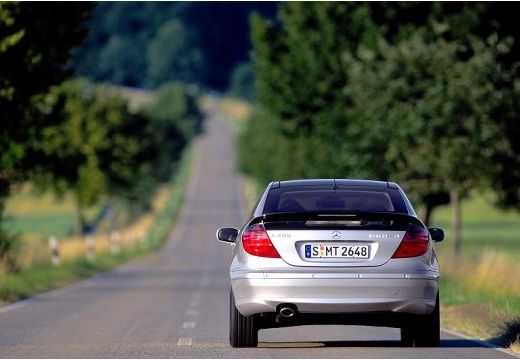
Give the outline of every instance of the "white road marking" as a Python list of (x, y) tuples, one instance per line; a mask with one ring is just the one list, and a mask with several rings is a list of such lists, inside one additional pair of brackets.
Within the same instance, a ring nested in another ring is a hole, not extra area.
[(198, 300), (193, 300), (189, 303), (189, 307), (192, 308), (198, 307), (199, 303)]
[(192, 338), (188, 338), (182, 337), (178, 339), (178, 341), (177, 345), (180, 346), (191, 346), (192, 344)]
[(184, 329), (188, 329), (188, 328), (192, 329), (195, 328), (196, 322), (191, 322), (187, 321), (189, 322), (184, 322), (182, 326)]
[(198, 315), (198, 310), (190, 309), (188, 310), (187, 310), (186, 314), (190, 316), (193, 316)]

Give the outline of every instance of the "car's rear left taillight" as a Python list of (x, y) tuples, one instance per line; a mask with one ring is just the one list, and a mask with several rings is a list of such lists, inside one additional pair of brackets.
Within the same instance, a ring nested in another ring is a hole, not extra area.
[(392, 257), (393, 258), (401, 258), (416, 257), (421, 255), (425, 253), (429, 248), (429, 235), (428, 230), (421, 226), (413, 224), (415, 225), (410, 225), (401, 242), (399, 246)]
[(261, 224), (255, 224), (250, 226), (243, 232), (242, 237), (242, 244), (246, 252), (252, 255), (261, 257), (280, 258), (280, 256), (270, 239), (263, 225)]

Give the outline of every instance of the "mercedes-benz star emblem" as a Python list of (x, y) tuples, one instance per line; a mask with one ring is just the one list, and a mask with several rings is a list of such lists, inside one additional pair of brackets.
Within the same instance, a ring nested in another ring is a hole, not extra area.
[(342, 235), (341, 232), (337, 231), (333, 231), (332, 234), (332, 239), (336, 240), (341, 239)]

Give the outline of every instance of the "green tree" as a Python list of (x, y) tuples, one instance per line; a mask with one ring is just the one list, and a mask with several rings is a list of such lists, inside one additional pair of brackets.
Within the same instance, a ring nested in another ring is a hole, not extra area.
[[(33, 149), (39, 143), (43, 130), (56, 125), (55, 119), (43, 118), (35, 109), (51, 86), (58, 84), (72, 74), (68, 63), (71, 58), (71, 49), (80, 44), (87, 34), (82, 24), (89, 16), (92, 4), (68, 4), (52, 5), (40, 3), (28, 3), (0, 2), (0, 111), (2, 115), (0, 130), (0, 219), (2, 219), (3, 204), (12, 184), (27, 179), (36, 168), (43, 167), (49, 163), (45, 160), (35, 157)], [(3, 249), (0, 257), (4, 256), (12, 246), (8, 244), (13, 237), (5, 236), (0, 230), (0, 249)]]
[(204, 55), (197, 43), (196, 35), (177, 20), (172, 20), (162, 25), (148, 47), (148, 71), (149, 81), (155, 86), (170, 81), (179, 81), (187, 83), (194, 83), (199, 82), (204, 76), (205, 67), (204, 60)]
[(110, 79), (113, 83), (120, 84), (125, 84), (129, 86), (138, 86), (143, 83), (145, 76), (145, 71), (147, 64), (145, 60), (139, 52), (140, 50), (133, 42), (132, 38), (115, 35), (110, 38), (105, 46), (99, 51), (99, 56), (96, 60), (97, 65), (96, 70), (99, 74), (100, 78)]
[[(463, 3), (452, 4), (432, 3), (357, 4), (341, 3), (282, 4), (279, 15), (281, 25), (257, 17), (253, 19), (253, 57), (261, 109), (254, 114), (241, 138), (242, 160), (254, 152), (256, 163), (267, 162), (270, 166), (264, 173), (278, 178), (297, 177), (365, 177), (402, 182), (417, 203), (423, 204), (425, 221), (434, 207), (452, 198), (455, 230), (460, 228), (459, 200), (472, 188), (493, 184), (503, 205), (520, 207), (520, 195), (519, 148), (514, 139), (518, 137), (518, 46), (511, 40), (516, 29), (506, 15), (512, 8), (480, 3), (473, 6)], [(261, 180), (260, 168), (242, 161), (243, 169)], [(459, 231), (454, 231), (456, 248), (460, 247)], [(488, 22), (486, 16), (490, 16), (497, 21)]]
[(349, 72), (350, 84), (346, 90), (352, 100), (348, 138), (353, 139), (363, 137), (365, 141), (352, 142), (354, 152), (366, 154), (359, 165), (373, 174), (384, 174), (404, 185), (417, 200), (432, 193), (449, 192), (453, 210), (453, 238), (456, 253), (460, 253), (460, 198), (470, 190), (485, 185), (494, 167), (494, 154), (502, 152), (507, 143), (502, 125), (504, 118), (492, 116), (508, 102), (500, 85), (505, 72), (497, 61), (498, 54), (508, 50), (507, 41), (488, 44), (477, 38), (471, 40), (471, 57), (460, 58), (462, 49), (460, 44), (442, 39), (427, 42), (419, 33), (393, 47), (382, 40), (376, 52), (360, 49), (360, 57), (352, 62)]
[(179, 83), (169, 83), (162, 86), (155, 91), (151, 103), (142, 110), (145, 114), (158, 124), (162, 124), (169, 128), (177, 128), (186, 141), (190, 140), (201, 131), (202, 121), (202, 116), (197, 103), (197, 97), (198, 91), (195, 86), (186, 86)]
[(110, 94), (101, 88), (90, 85), (82, 81), (72, 81), (55, 88), (46, 98), (46, 104), (40, 109), (44, 116), (54, 119), (63, 119), (56, 121), (59, 125), (45, 129), (42, 133), (42, 137), (35, 152), (48, 161), (48, 165), (36, 173), (33, 180), (42, 189), (51, 189), (60, 194), (70, 191), (74, 194), (77, 206), (78, 222), (78, 231), (83, 232), (86, 228), (86, 222), (83, 213), (84, 208), (96, 204), (101, 198), (112, 195), (117, 195), (124, 190), (131, 189), (139, 179), (138, 174), (146, 153), (153, 144), (146, 136), (147, 118), (129, 113), (126, 102), (122, 98)]
[[(182, 23), (188, 32), (196, 35), (196, 42), (190, 43), (190, 51), (196, 50), (204, 55), (204, 72), (198, 74), (194, 81), (201, 87), (208, 87), (222, 91), (228, 88), (231, 74), (237, 65), (248, 60), (248, 54), (251, 48), (248, 18), (251, 11), (257, 11), (269, 18), (273, 18), (278, 4), (274, 2), (111, 2), (98, 2), (88, 25), (90, 35), (84, 45), (76, 52), (75, 63), (79, 74), (93, 81), (111, 82), (122, 85), (143, 87), (161, 85), (172, 80), (184, 80), (178, 76), (165, 78), (155, 77), (153, 82), (149, 77), (148, 48), (151, 42), (158, 39), (160, 28), (170, 21)], [(164, 58), (171, 58), (172, 46), (176, 46), (173, 40), (166, 39), (162, 48), (157, 48), (155, 52), (162, 53)], [(162, 55), (157, 55), (158, 63)]]
[(255, 86), (255, 75), (251, 63), (242, 63), (237, 66), (233, 72), (230, 83), (228, 94), (233, 97), (242, 98), (249, 101), (253, 101), (256, 99)]
[[(342, 150), (345, 145), (345, 139), (338, 135), (338, 129), (344, 128), (348, 122), (345, 111), (348, 101), (343, 92), (344, 87), (347, 82), (347, 64), (343, 58), (345, 53), (351, 53), (361, 41), (368, 41), (380, 32), (370, 21), (367, 7), (349, 3), (315, 3), (305, 4), (296, 2), (284, 4), (280, 10), (279, 17), (283, 24), (282, 29), (274, 23), (255, 15), (252, 20), (254, 50), (253, 55), (254, 66), (257, 77), (258, 94), (261, 105), (279, 120), (278, 128), (282, 135), (279, 146), (288, 146), (291, 154), (280, 168), (285, 169), (282, 177), (323, 177), (352, 176), (346, 157), (352, 155)], [(270, 154), (266, 152), (258, 153), (259, 159), (268, 159)], [(301, 160), (290, 159), (294, 156)], [(246, 137), (254, 136), (249, 133)]]

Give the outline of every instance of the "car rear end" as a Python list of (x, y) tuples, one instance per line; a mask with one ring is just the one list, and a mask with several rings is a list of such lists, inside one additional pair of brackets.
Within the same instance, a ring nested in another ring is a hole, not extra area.
[(399, 188), (386, 183), (346, 185), (337, 182), (330, 184), (289, 186), (291, 184), (271, 185), (267, 192), (263, 208), (244, 228), (231, 268), (232, 285), (238, 310), (245, 315), (266, 312), (275, 312), (280, 304), (293, 304), (299, 313), (399, 312), (424, 315), (433, 309), (438, 289), (439, 269), (427, 230), (417, 217), (409, 214)]
[(315, 180), (271, 183), (264, 193), (250, 219), (241, 231), (230, 269), (231, 282), (236, 309), (244, 316), (262, 316), (264, 327), (280, 326), (293, 324), (337, 323), (403, 327), (413, 318), (431, 314), (438, 305), (439, 269), (429, 232), (415, 214), (403, 191), (395, 184), (384, 182), (342, 180)]

